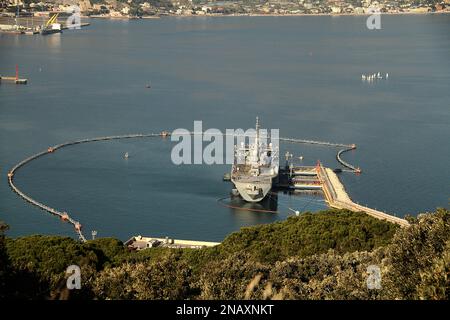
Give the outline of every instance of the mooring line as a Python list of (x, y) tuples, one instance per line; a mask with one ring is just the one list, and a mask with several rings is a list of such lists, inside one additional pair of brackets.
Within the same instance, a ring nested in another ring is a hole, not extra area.
[(264, 209), (259, 209), (245, 208), (237, 206), (230, 205), (223, 202), (223, 200), (229, 199), (232, 197), (230, 196), (226, 197), (220, 198), (216, 201), (220, 204), (225, 207), (230, 208), (237, 210), (249, 211), (254, 212), (273, 213), (279, 213), (279, 211), (268, 210)]

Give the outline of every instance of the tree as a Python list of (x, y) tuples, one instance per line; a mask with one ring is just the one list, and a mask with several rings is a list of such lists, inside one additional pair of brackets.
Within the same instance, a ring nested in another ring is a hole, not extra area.
[[(436, 213), (418, 215), (416, 222), (409, 227), (399, 230), (395, 235), (391, 244), (387, 247), (386, 272), (386, 280), (383, 284), (385, 288), (386, 299), (418, 299), (424, 297), (441, 297), (445, 296), (448, 299), (448, 280), (443, 273), (448, 272), (448, 242), (450, 239), (450, 211), (443, 209), (437, 209)], [(430, 270), (434, 270), (439, 273), (434, 277), (430, 275)], [(437, 291), (433, 293), (433, 285)], [(441, 284), (446, 281), (447, 284)]]
[[(0, 223), (0, 297), (9, 297), (29, 299), (66, 299), (70, 298), (97, 299), (375, 299), (448, 299), (450, 288), (450, 210), (438, 209), (435, 213), (419, 214), (409, 227), (400, 228), (360, 213), (353, 213), (343, 210), (332, 210), (294, 217), (282, 222), (245, 228), (229, 236), (219, 245), (213, 248), (193, 249), (152, 248), (137, 252), (129, 252), (119, 240), (105, 238), (81, 243), (70, 238), (49, 236), (32, 236), (13, 239), (5, 238), (3, 234), (7, 227)], [(65, 269), (72, 264), (80, 265), (82, 274), (82, 291), (70, 292), (65, 288)], [(381, 289), (371, 290), (367, 286), (368, 268), (373, 264), (381, 269)]]
[(420, 282), (417, 287), (418, 298), (424, 300), (448, 300), (450, 296), (450, 241), (448, 241), (442, 255), (434, 258), (430, 269), (424, 270), (420, 273)]
[(180, 255), (176, 253), (170, 253), (169, 255), (163, 256), (161, 260), (133, 263), (127, 262), (118, 267), (111, 268), (107, 268), (99, 274), (93, 285), (93, 289), (97, 297), (101, 299), (136, 299), (140, 300), (157, 299), (187, 299), (190, 295), (192, 281), (191, 277), (192, 271), (185, 261), (179, 259)]
[(5, 237), (4, 232), (5, 232), (10, 228), (2, 221), (0, 221), (0, 299), (5, 298), (6, 296), (7, 283), (10, 269), (9, 263), (9, 259), (7, 253), (5, 241)]

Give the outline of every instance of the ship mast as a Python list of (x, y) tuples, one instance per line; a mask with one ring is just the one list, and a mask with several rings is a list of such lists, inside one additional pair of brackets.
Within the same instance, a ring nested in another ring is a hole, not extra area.
[(256, 137), (259, 142), (259, 127), (260, 129), (259, 122), (259, 118), (257, 115), (256, 120), (256, 128), (255, 126), (256, 130)]
[(259, 132), (260, 128), (259, 121), (259, 117), (256, 117), (256, 135), (254, 145), (254, 152), (253, 157), (254, 161), (258, 166), (260, 159), (260, 154), (259, 150), (260, 138)]

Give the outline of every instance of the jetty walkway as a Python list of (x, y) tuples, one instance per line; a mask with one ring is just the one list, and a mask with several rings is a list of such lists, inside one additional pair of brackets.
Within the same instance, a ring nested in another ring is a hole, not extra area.
[(317, 175), (322, 185), (322, 189), (326, 200), (330, 207), (341, 209), (345, 209), (356, 212), (364, 212), (371, 216), (381, 220), (385, 220), (399, 225), (403, 227), (409, 226), (409, 222), (406, 220), (387, 213), (370, 208), (353, 202), (346, 192), (344, 187), (335, 173), (331, 169), (323, 167), (319, 161), (317, 168)]

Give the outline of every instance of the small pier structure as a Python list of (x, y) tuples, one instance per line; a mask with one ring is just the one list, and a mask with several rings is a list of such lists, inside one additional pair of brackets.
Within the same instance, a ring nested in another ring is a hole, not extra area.
[(29, 79), (23, 79), (19, 78), (19, 72), (18, 65), (16, 65), (16, 75), (14, 76), (0, 76), (0, 83), (4, 81), (12, 82), (16, 84), (27, 84), (28, 80)]
[(212, 242), (189, 240), (184, 240), (174, 239), (167, 237), (163, 238), (149, 237), (144, 237), (140, 235), (139, 236), (135, 236), (126, 241), (125, 244), (130, 250), (134, 250), (138, 251), (149, 248), (161, 247), (174, 248), (184, 248), (199, 249), (207, 247), (211, 247), (216, 246), (220, 244), (219, 242)]

